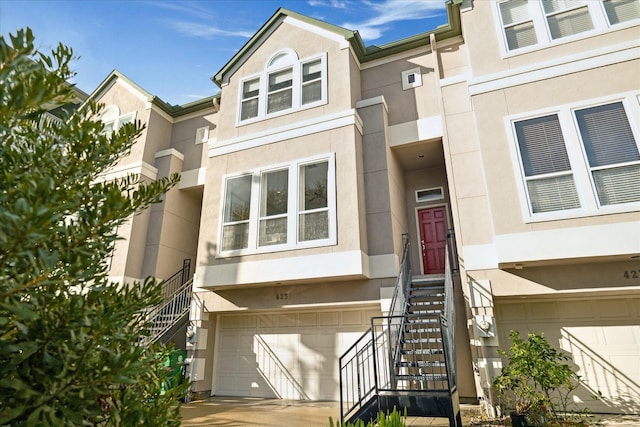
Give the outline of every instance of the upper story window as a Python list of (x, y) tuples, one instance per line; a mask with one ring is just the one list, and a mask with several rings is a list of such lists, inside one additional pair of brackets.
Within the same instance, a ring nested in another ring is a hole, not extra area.
[(335, 178), (334, 155), (328, 155), (252, 171), (244, 175), (227, 177), (225, 183), (220, 250), (223, 255), (233, 255), (336, 244)]
[(557, 40), (596, 30), (602, 30), (614, 25), (640, 18), (640, 2), (636, 0), (506, 0), (498, 3), (498, 13), (502, 26), (502, 31), (507, 51), (514, 51), (528, 46), (545, 45)]
[(625, 106), (635, 104), (626, 99), (586, 107), (562, 108), (554, 113), (512, 122), (524, 187), (529, 218), (553, 219), (562, 211), (573, 211), (573, 216), (603, 212), (626, 211), (640, 208), (640, 146), (638, 142), (638, 130), (630, 116), (634, 117), (638, 115), (637, 107), (632, 113)]
[(326, 54), (299, 60), (296, 53), (290, 50), (285, 50), (274, 55), (267, 63), (263, 72), (258, 75), (251, 76), (241, 81), (240, 86), (239, 125), (268, 117), (327, 103), (327, 77)]
[(107, 134), (116, 131), (123, 125), (127, 123), (133, 122), (135, 120), (136, 112), (129, 113), (124, 115), (120, 115), (120, 111), (118, 107), (114, 105), (109, 105), (111, 106), (106, 107), (101, 117), (104, 127), (103, 132)]

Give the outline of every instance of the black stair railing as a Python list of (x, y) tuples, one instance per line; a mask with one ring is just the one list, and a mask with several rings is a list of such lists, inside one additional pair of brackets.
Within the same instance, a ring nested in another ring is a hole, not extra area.
[(191, 261), (185, 258), (182, 269), (163, 282), (162, 292), (163, 300), (160, 304), (149, 309), (146, 314), (147, 319), (150, 325), (149, 335), (141, 339), (141, 344), (150, 344), (157, 341), (174, 328), (188, 313), (191, 305), (192, 291), (192, 281), (190, 273), (190, 267)]
[(441, 318), (442, 330), (442, 334), (445, 351), (445, 356), (449, 378), (449, 389), (454, 391), (457, 387), (456, 353), (455, 336), (456, 327), (455, 326), (455, 313), (454, 298), (453, 277), (448, 248), (447, 246), (445, 249), (445, 282), (444, 280), (445, 296), (444, 313)]
[(403, 257), (388, 316), (375, 317), (371, 319), (371, 326), (340, 358), (340, 392), (342, 421), (375, 415), (381, 408), (380, 399), (412, 393), (421, 396), (437, 395), (436, 399), (442, 399), (443, 393), (448, 396), (448, 409), (434, 416), (448, 416), (451, 425), (460, 425), (459, 413), (454, 408), (458, 408), (455, 344), (455, 317), (453, 293), (453, 279), (448, 247), (445, 247), (444, 309), (423, 311), (418, 307), (416, 313), (411, 313), (411, 270), (409, 262), (409, 244), (406, 236)]

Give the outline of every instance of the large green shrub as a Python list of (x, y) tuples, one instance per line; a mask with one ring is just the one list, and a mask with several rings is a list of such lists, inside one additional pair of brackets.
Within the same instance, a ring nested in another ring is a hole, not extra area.
[[(160, 201), (163, 194), (177, 182), (177, 176), (147, 184), (135, 175), (107, 181), (95, 179), (129, 152), (142, 127), (139, 123), (130, 123), (113, 132), (106, 132), (99, 118), (101, 107), (90, 102), (79, 109), (65, 109), (74, 99), (72, 87), (65, 82), (74, 75), (69, 66), (74, 54), (70, 48), (60, 45), (49, 54), (36, 48), (32, 31), (25, 29), (0, 40), (0, 425), (27, 426), (111, 425), (116, 426), (176, 426), (180, 424), (179, 399), (186, 391), (186, 384), (161, 392), (173, 373), (163, 366), (170, 349), (139, 346), (135, 341), (148, 330), (144, 309), (161, 301), (160, 286), (153, 281), (122, 286), (109, 281), (107, 260), (113, 250), (118, 226), (153, 203)], [(58, 119), (52, 118), (46, 111), (58, 110)]]

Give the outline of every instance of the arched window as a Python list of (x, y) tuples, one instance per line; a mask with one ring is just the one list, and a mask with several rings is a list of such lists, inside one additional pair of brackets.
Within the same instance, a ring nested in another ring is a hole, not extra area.
[(103, 132), (107, 134), (117, 130), (121, 126), (126, 123), (132, 122), (135, 118), (136, 112), (129, 113), (124, 115), (120, 116), (120, 111), (117, 105), (108, 105), (104, 110), (101, 116), (101, 119), (104, 124), (104, 128)]
[(290, 49), (283, 49), (272, 55), (266, 63), (263, 72), (241, 80), (240, 85), (238, 123), (249, 122), (276, 115), (286, 114), (290, 112), (327, 103), (326, 53), (300, 60), (296, 52)]

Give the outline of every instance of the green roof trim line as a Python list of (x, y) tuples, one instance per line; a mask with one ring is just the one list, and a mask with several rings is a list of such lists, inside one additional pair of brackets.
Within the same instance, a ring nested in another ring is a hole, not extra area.
[(87, 99), (93, 99), (110, 85), (115, 80), (120, 79), (126, 82), (147, 98), (147, 101), (173, 117), (177, 117), (211, 107), (213, 108), (213, 98), (220, 98), (221, 93), (181, 105), (172, 105), (164, 101), (158, 97), (150, 93), (144, 89), (117, 70), (113, 70), (93, 92)]
[(438, 41), (462, 35), (459, 8), (463, 0), (446, 0), (446, 9), (449, 23), (441, 25), (433, 30), (386, 44), (379, 46), (374, 45), (365, 46), (358, 31), (350, 30), (282, 8), (278, 9), (275, 13), (215, 75), (210, 78), (219, 86), (222, 85), (225, 75), (235, 68), (243, 59), (247, 53), (251, 52), (265, 34), (269, 33), (274, 25), (279, 25), (283, 18), (288, 16), (342, 36), (349, 42), (359, 61), (363, 63), (431, 44), (429, 35), (434, 34)]

